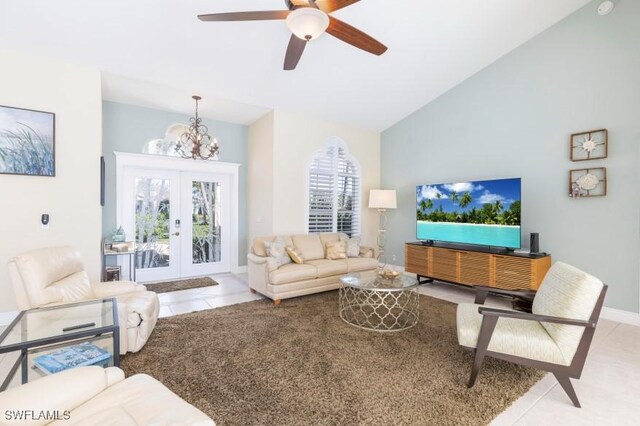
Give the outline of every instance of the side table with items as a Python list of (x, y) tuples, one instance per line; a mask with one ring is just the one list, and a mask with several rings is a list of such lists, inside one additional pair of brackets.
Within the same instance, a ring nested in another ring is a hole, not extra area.
[(107, 265), (107, 259), (111, 258), (116, 259), (121, 256), (128, 256), (129, 272), (129, 280), (136, 282), (136, 270), (135, 266), (136, 256), (136, 245), (134, 241), (113, 242), (111, 241), (105, 240), (102, 245), (102, 251), (103, 281), (118, 281), (122, 279), (120, 268), (118, 265)]
[(10, 384), (20, 368), (22, 384), (62, 371), (75, 367), (88, 365), (119, 366), (119, 355), (120, 339), (116, 298), (84, 301), (77, 303), (49, 306), (20, 312), (0, 336), (0, 354), (20, 352), (9, 373), (0, 386), (0, 391), (4, 391)]

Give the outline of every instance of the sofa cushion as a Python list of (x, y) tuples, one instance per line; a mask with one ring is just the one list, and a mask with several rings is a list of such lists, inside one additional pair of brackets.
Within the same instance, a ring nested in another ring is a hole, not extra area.
[(346, 243), (346, 253), (348, 257), (360, 257), (360, 252), (361, 238), (359, 237), (347, 238), (349, 237), (341, 237), (341, 240)]
[(307, 263), (303, 264), (298, 264), (293, 263), (282, 266), (269, 274), (269, 280), (271, 284), (281, 284), (304, 280), (315, 279), (317, 276), (317, 268), (314, 266)]
[(306, 235), (296, 235), (292, 237), (293, 244), (301, 253), (304, 259), (308, 261), (309, 260), (323, 259), (325, 256), (324, 250), (319, 234), (308, 234)]
[(377, 259), (373, 258), (348, 258), (346, 259), (336, 260), (336, 262), (342, 262), (346, 264), (348, 269), (348, 273), (365, 271), (377, 269), (378, 265)]
[(278, 266), (281, 266), (292, 262), (290, 257), (286, 250), (286, 243), (281, 237), (277, 237), (276, 239), (271, 242), (264, 242), (264, 246), (266, 250), (267, 256), (271, 257), (275, 259)]
[(338, 240), (336, 241), (326, 242), (326, 259), (332, 260), (343, 259), (347, 259), (346, 246), (346, 242)]
[(309, 261), (306, 263), (312, 265), (317, 268), (317, 277), (321, 278), (345, 274), (348, 272), (348, 268), (346, 264), (342, 262), (324, 259), (315, 260)]
[[(540, 361), (564, 365), (570, 365), (558, 346), (540, 323), (535, 321), (507, 318), (499, 318), (488, 347), (489, 351), (517, 356)], [(477, 312), (480, 305), (464, 303), (457, 306), (457, 330), (459, 344), (466, 347), (475, 348), (477, 343), (483, 316)]]
[(326, 244), (330, 242), (339, 241), (340, 239), (340, 234), (336, 233), (320, 233), (319, 236), (323, 247), (326, 247)]
[(299, 264), (303, 264), (304, 262), (304, 258), (299, 250), (294, 246), (286, 246), (286, 251), (289, 256), (294, 263)]

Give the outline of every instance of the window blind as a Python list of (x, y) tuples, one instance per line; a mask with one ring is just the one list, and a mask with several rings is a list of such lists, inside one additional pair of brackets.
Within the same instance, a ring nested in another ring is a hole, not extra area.
[(308, 233), (335, 232), (342, 232), (351, 236), (360, 235), (360, 175), (355, 162), (350, 157), (346, 149), (335, 143), (328, 146), (325, 151), (314, 156), (309, 166), (309, 204)]

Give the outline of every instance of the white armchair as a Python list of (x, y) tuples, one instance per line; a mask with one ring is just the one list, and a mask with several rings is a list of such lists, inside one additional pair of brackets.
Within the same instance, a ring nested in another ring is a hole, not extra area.
[(0, 414), (2, 424), (43, 425), (51, 423), (69, 425), (174, 425), (215, 426), (213, 420), (172, 392), (156, 379), (144, 374), (138, 374), (125, 379), (123, 370), (115, 367), (105, 368), (91, 366), (71, 369), (10, 389), (0, 394)]
[(145, 286), (129, 281), (122, 281), (103, 283), (91, 283), (85, 270), (79, 253), (71, 247), (54, 247), (30, 251), (19, 255), (9, 260), (8, 267), (12, 286), (19, 309), (24, 310), (50, 305), (68, 303), (91, 299), (116, 297), (118, 304), (118, 317), (120, 328), (120, 353), (137, 352), (144, 346), (157, 322), (159, 311), (159, 301), (156, 293), (146, 290)]
[(497, 309), (482, 306), (488, 293), (516, 296), (523, 296), (524, 291), (512, 291), (478, 286), (475, 304), (459, 304), (457, 310), (457, 330), (459, 345), (476, 353), (468, 386), (474, 385), (485, 356), (491, 357), (548, 371), (554, 375), (575, 406), (580, 408), (580, 403), (571, 383), (571, 378), (580, 378), (608, 288), (599, 279), (565, 263), (556, 262), (547, 273), (539, 289), (533, 298), (532, 313)]

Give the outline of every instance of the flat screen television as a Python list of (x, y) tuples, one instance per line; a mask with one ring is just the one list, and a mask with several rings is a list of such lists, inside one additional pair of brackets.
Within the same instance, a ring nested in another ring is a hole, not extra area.
[(481, 181), (472, 181), (442, 184), (420, 185), (416, 189), (417, 213), (417, 239), (421, 240), (491, 246), (515, 249), (521, 247), (521, 178), (512, 178)]

